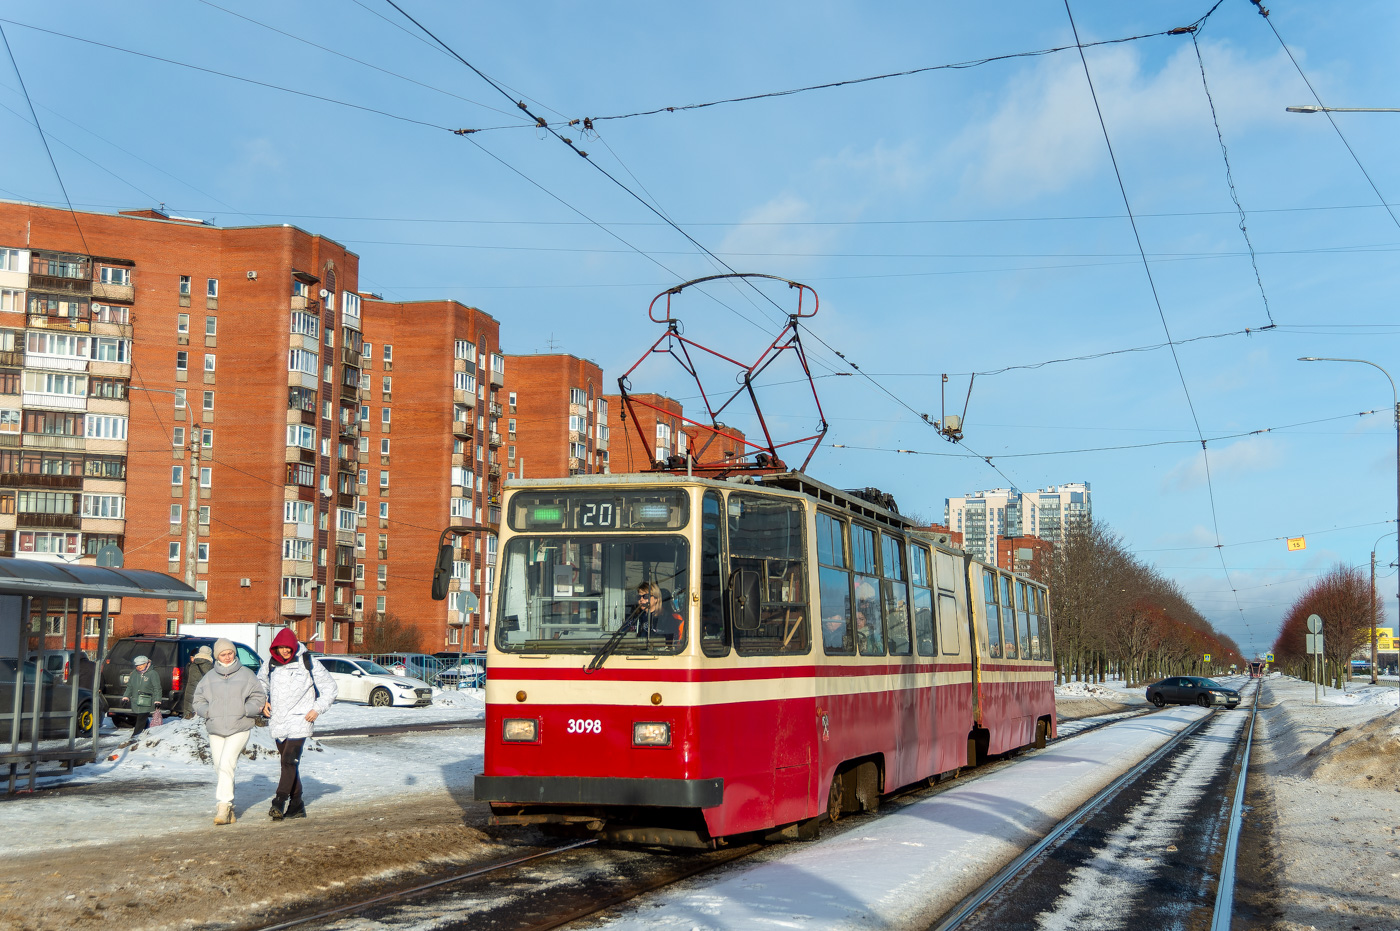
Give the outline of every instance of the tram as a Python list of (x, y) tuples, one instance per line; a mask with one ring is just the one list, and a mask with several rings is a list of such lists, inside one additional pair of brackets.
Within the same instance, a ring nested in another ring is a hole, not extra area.
[[(839, 491), (796, 471), (722, 479), (655, 473), (512, 481), (505, 490), (495, 613), (487, 655), (485, 767), (474, 783), (476, 799), (490, 802), (492, 821), (635, 843), (715, 848), (740, 835), (777, 839), (814, 837), (822, 819), (878, 807), (882, 793), (953, 774), (981, 758), (1044, 742), (1056, 733), (1047, 588), (966, 555), (860, 493)], [(660, 596), (662, 624), (644, 621), (638, 593)]]

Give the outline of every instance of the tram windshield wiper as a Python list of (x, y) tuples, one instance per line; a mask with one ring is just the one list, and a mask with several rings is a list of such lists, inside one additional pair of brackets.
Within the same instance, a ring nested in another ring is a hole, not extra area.
[(634, 623), (641, 615), (640, 602), (638, 606), (610, 637), (593, 657), (585, 669), (585, 673), (591, 673), (601, 668), (608, 657), (618, 648), (623, 638), (629, 631)]

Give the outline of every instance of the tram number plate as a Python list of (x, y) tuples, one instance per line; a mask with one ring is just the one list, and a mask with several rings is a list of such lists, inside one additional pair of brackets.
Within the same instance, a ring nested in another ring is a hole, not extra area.
[(601, 734), (602, 726), (600, 719), (568, 719), (566, 732), (572, 734)]

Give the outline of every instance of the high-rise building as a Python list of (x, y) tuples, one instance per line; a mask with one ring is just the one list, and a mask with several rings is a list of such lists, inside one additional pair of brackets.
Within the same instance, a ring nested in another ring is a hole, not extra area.
[(993, 489), (945, 499), (944, 523), (950, 530), (963, 533), (965, 550), (994, 563), (998, 558), (997, 537), (1034, 537), (1054, 543), (1062, 540), (1066, 530), (1092, 516), (1089, 483), (1067, 483), (1032, 492), (1023, 493), (1014, 489)]
[[(368, 298), (363, 301), (364, 345), (358, 416), (362, 432), (358, 452), (358, 521), (354, 555), (355, 611), (370, 615), (392, 614), (417, 633), (421, 651), (482, 649), (494, 580), (495, 540), (499, 528), (504, 438), (502, 401), (505, 358), (499, 351), (499, 322), (482, 311), (453, 301), (390, 302)], [(435, 560), (438, 534), (449, 526), (470, 532), (454, 535), (455, 556), (450, 595), (445, 603), (431, 600), (429, 578)], [(461, 604), (458, 593), (475, 594), (475, 606)]]
[(507, 477), (530, 478), (555, 478), (581, 474), (601, 474), (609, 471), (609, 402), (601, 395), (602, 371), (595, 363), (566, 354), (507, 355)]
[(360, 397), (360, 305), (357, 256), (329, 239), (289, 226), (222, 228), (149, 210), (115, 216), (0, 201), (0, 519), (6, 551), (25, 558), (91, 562), (107, 544), (122, 550), (126, 567), (160, 570), (184, 579), (208, 596), (205, 605), (129, 601), (121, 606), (114, 631), (173, 629), (179, 621), (283, 621), (328, 651), (345, 651), (352, 641)]

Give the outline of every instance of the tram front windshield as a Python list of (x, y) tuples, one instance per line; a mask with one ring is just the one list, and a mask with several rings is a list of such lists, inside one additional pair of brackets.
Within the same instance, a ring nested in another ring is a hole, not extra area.
[[(509, 541), (504, 552), (499, 590), (500, 609), (496, 626), (496, 646), (504, 652), (597, 654), (623, 625), (627, 630), (609, 652), (620, 654), (676, 654), (684, 648), (691, 627), (688, 542), (682, 537), (671, 535), (611, 536), (516, 536)], [(660, 589), (659, 610), (638, 608), (638, 589), (647, 582)]]

